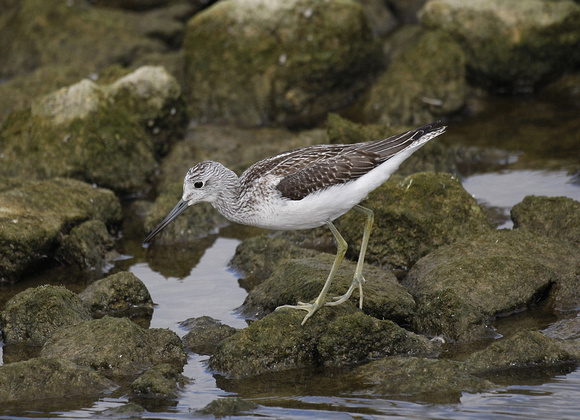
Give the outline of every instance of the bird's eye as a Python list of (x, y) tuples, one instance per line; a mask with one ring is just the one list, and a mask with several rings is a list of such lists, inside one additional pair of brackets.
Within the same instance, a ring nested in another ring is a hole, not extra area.
[(203, 186), (203, 182), (199, 181), (198, 181), (194, 183), (194, 187), (197, 188), (202, 188)]

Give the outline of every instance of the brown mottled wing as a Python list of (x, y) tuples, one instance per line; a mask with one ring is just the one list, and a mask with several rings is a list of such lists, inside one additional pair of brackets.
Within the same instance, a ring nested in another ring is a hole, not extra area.
[(360, 177), (381, 164), (381, 157), (376, 153), (359, 150), (353, 145), (340, 153), (332, 157), (314, 162), (310, 165), (283, 178), (276, 187), (284, 197), (293, 200), (301, 200), (313, 192), (324, 189), (333, 185), (345, 183), (349, 181)]
[(350, 146), (342, 145), (316, 145), (308, 147), (296, 149), (291, 151), (278, 154), (260, 161), (254, 164), (243, 173), (241, 177), (241, 182), (246, 185), (252, 185), (259, 178), (270, 174), (282, 178), (322, 161), (329, 159), (337, 155)]

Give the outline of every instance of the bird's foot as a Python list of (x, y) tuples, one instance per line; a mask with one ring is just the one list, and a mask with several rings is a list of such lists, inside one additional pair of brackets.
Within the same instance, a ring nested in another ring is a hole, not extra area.
[(303, 326), (309, 318), (320, 309), (323, 305), (319, 303), (318, 299), (313, 303), (308, 303), (300, 302), (296, 305), (284, 305), (280, 306), (275, 309), (276, 311), (282, 309), (296, 309), (308, 311), (305, 317), (301, 323)]
[(360, 298), (359, 301), (359, 306), (362, 310), (363, 300), (363, 290), (362, 286), (366, 280), (365, 281), (364, 277), (361, 275), (354, 277), (352, 282), (348, 290), (345, 294), (341, 296), (333, 297), (334, 302), (328, 302), (324, 305), (329, 306), (336, 306), (341, 304), (348, 300), (351, 296), (353, 291), (357, 286), (359, 289)]

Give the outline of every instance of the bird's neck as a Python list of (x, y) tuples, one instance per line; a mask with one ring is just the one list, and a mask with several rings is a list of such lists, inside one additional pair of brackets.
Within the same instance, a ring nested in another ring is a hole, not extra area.
[(221, 187), (218, 195), (212, 202), (213, 207), (217, 209), (223, 216), (232, 221), (236, 221), (236, 215), (238, 212), (241, 187), (240, 181), (237, 175), (232, 171), (224, 167), (225, 170), (221, 182)]

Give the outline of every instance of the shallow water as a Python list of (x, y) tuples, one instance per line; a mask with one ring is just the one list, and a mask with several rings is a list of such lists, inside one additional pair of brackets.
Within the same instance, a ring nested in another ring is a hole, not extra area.
[[(458, 402), (438, 401), (420, 401), (404, 395), (394, 395), (390, 398), (370, 397), (333, 382), (329, 372), (290, 372), (248, 381), (232, 381), (212, 374), (206, 368), (207, 356), (191, 355), (183, 373), (194, 381), (185, 388), (179, 400), (167, 405), (143, 405), (148, 409), (141, 418), (195, 418), (194, 412), (214, 400), (238, 395), (258, 403), (258, 408), (242, 418), (264, 417), (301, 419), (326, 418), (346, 419), (397, 418), (425, 419), (504, 418), (577, 418), (580, 408), (580, 370), (573, 366), (557, 371), (540, 373), (532, 377), (510, 377), (502, 388), (489, 392), (477, 394), (464, 393)], [(485, 109), (476, 117), (452, 124), (444, 141), (447, 145), (457, 144), (502, 150), (501, 159), (460, 168), (464, 186), (480, 203), (493, 209), (499, 227), (511, 227), (508, 210), (526, 195), (568, 196), (580, 202), (580, 160), (579, 113), (552, 102), (500, 98), (484, 105)], [(128, 222), (118, 246), (125, 257), (117, 262), (113, 270), (130, 270), (145, 282), (156, 305), (150, 327), (171, 328), (182, 337), (185, 333), (178, 323), (188, 318), (208, 315), (236, 328), (243, 328), (247, 323), (236, 315), (235, 308), (241, 305), (247, 293), (240, 285), (238, 275), (227, 267), (236, 247), (249, 232), (230, 225), (211, 237), (189, 243), (187, 249), (166, 249), (161, 245), (147, 249), (141, 247), (142, 231)], [(123, 396), (112, 396), (92, 402), (59, 402), (58, 408), (50, 407), (0, 413), (19, 418), (43, 417), (98, 418), (108, 409), (123, 406), (128, 400)], [(87, 280), (68, 275), (66, 270), (54, 268), (11, 286), (0, 286), (0, 305), (24, 288), (46, 283), (63, 283), (78, 293), (85, 285)], [(529, 311), (497, 323), (524, 322), (533, 316), (539, 326), (552, 321), (540, 312)], [(126, 220), (137, 219), (127, 208)]]

